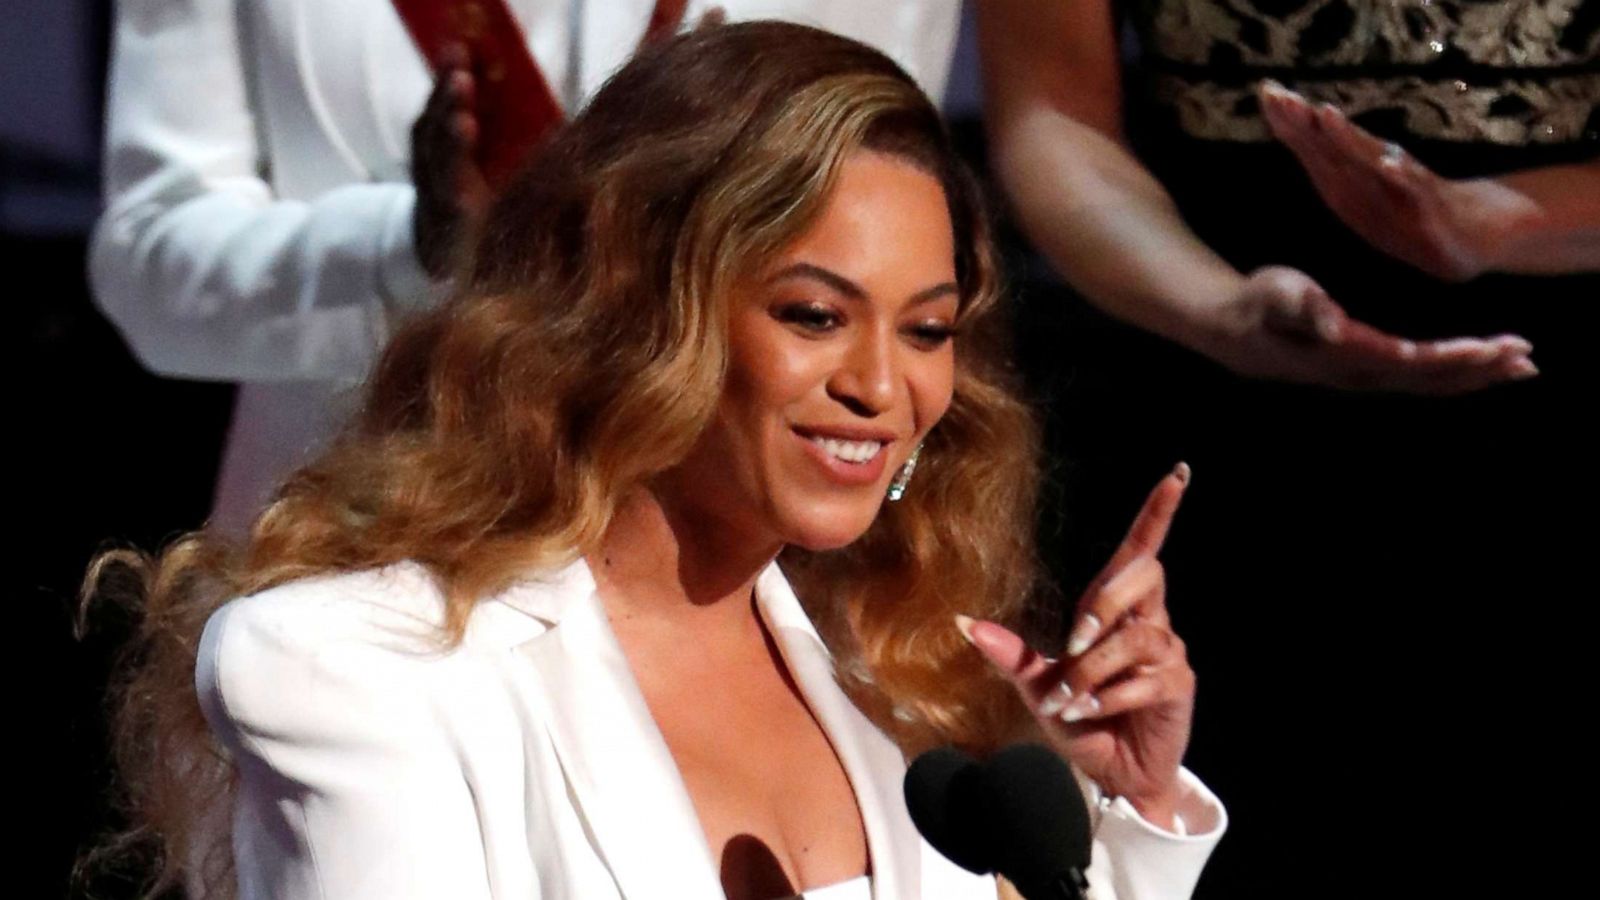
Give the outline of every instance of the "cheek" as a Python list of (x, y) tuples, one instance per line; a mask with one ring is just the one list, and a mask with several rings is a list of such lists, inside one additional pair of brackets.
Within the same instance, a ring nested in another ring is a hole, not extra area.
[(750, 402), (772, 408), (803, 398), (823, 383), (830, 363), (830, 352), (824, 344), (794, 333), (761, 310), (752, 309), (736, 316), (730, 327), (730, 355), (728, 383)]
[(915, 425), (919, 433), (925, 434), (946, 414), (952, 402), (955, 377), (954, 354), (947, 348), (925, 360), (926, 364), (916, 367), (909, 378)]
[(816, 343), (792, 334), (764, 314), (745, 317), (730, 330), (732, 348), (723, 401), (723, 418), (726, 423), (744, 432), (752, 445), (759, 445), (762, 436), (775, 437), (774, 430), (789, 424), (790, 413), (823, 385), (828, 365)]

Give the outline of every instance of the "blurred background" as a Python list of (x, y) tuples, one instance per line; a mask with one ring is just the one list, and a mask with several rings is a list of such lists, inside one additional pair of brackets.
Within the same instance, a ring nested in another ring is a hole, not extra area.
[(72, 625), (77, 584), (97, 548), (132, 545), (152, 548), (204, 522), (232, 400), (232, 386), (162, 379), (144, 372), (91, 302), (85, 276), (85, 242), (98, 208), (99, 141), (110, 4), (107, 0), (9, 0), (0, 40), (0, 259), (13, 278), (18, 346), (11, 377), (22, 412), (15, 434), (22, 454), (6, 593), (22, 616), (14, 633), (17, 664), (9, 680), (23, 709), (16, 733), (17, 777), (29, 814), (20, 827), (19, 879), (5, 893), (23, 897), (63, 897), (73, 860), (86, 840), (112, 824), (104, 800), (110, 783), (102, 697), (111, 653), (124, 632), (125, 619), (105, 610), (84, 642), (73, 640)]

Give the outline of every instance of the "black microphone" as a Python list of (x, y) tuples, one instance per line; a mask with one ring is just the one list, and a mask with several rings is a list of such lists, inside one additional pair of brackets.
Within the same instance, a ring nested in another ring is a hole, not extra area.
[(978, 874), (1000, 873), (1028, 900), (1083, 900), (1091, 851), (1091, 830), (1086, 803), (1069, 768), (1054, 752), (1039, 744), (1018, 744), (1005, 748), (981, 765), (954, 747), (939, 748), (919, 755), (905, 774), (904, 791), (911, 818), (927, 841), (955, 864)]

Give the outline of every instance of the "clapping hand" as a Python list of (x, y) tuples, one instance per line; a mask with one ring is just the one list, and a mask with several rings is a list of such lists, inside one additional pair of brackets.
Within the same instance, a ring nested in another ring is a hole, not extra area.
[(437, 71), (434, 89), (412, 129), (412, 180), (417, 192), (413, 223), (417, 258), (428, 275), (437, 279), (450, 275), (460, 245), (486, 211), (491, 198), (490, 188), (476, 156), (480, 129), (476, 111), (474, 81), (469, 53), (463, 45), (447, 47)]
[(1506, 381), (1530, 378), (1538, 373), (1530, 358), (1533, 345), (1517, 335), (1421, 341), (1407, 340), (1351, 318), (1312, 278), (1295, 269), (1270, 265), (1245, 277), (1233, 296), (1220, 306), (1201, 342), (1201, 350), (1239, 374), (1348, 389), (1446, 395), (1466, 393)]
[(1523, 220), (1540, 212), (1531, 199), (1490, 179), (1449, 180), (1434, 173), (1396, 144), (1382, 141), (1349, 120), (1338, 108), (1328, 104), (1313, 106), (1309, 100), (1269, 80), (1258, 89), (1259, 104), (1272, 134), (1294, 154), (1324, 202), (1343, 222), (1375, 248), (1445, 281), (1464, 281), (1496, 267), (1503, 239)]

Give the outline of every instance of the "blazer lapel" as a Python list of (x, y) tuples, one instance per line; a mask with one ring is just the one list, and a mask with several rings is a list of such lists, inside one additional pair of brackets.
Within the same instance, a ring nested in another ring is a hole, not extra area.
[[(586, 564), (580, 559), (547, 580), (522, 583), (496, 599), (551, 624), (546, 632), (514, 648), (530, 664), (523, 692), (538, 708), (575, 796), (575, 802), (624, 898), (659, 896), (722, 897), (717, 867), (682, 779), (609, 625)], [(874, 900), (920, 897), (920, 838), (905, 809), (902, 792), (905, 762), (897, 747), (854, 706), (835, 682), (831, 657), (775, 562), (758, 579), (756, 603), (790, 672), (839, 757), (854, 791), (867, 835)]]
[(575, 797), (575, 803), (623, 897), (642, 898), (663, 896), (722, 897), (716, 868), (688, 793), (606, 618), (588, 568), (580, 559), (547, 583), (520, 586), (502, 597), (503, 602), (553, 623), (546, 632), (514, 649), (531, 664), (526, 693), (543, 708), (541, 715)]
[(872, 896), (878, 900), (920, 897), (920, 838), (904, 805), (902, 782), (906, 764), (897, 747), (856, 708), (835, 681), (832, 658), (775, 562), (764, 572), (757, 584), (757, 604), (788, 668), (839, 757), (852, 786), (865, 827), (872, 870)]

